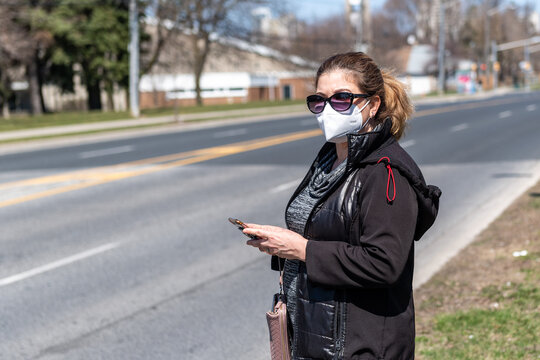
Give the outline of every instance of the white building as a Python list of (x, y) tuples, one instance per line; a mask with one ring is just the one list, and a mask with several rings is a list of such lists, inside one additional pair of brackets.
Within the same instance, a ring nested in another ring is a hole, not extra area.
[[(318, 64), (303, 59), (297, 56), (290, 56), (270, 48), (233, 38), (215, 37), (200, 80), (201, 94), (204, 104), (218, 104), (268, 100), (301, 99), (314, 91), (314, 76)], [(189, 34), (179, 34), (170, 45), (164, 49), (157, 64), (150, 73), (142, 77), (140, 83), (140, 108), (166, 107), (177, 105), (191, 105), (196, 103), (195, 80), (190, 62), (190, 41)]]

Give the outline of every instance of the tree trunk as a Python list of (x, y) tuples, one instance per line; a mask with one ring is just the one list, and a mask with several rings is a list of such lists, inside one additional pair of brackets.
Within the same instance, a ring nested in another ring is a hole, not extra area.
[(90, 81), (88, 81), (86, 85), (86, 87), (88, 95), (88, 109), (91, 110), (100, 110), (102, 109), (100, 85), (98, 80), (94, 83)]
[(108, 110), (113, 112), (115, 111), (114, 100), (114, 86), (111, 87), (106, 89), (107, 96), (107, 100)]
[(40, 115), (43, 113), (40, 95), (38, 74), (37, 59), (34, 57), (27, 67), (27, 73), (29, 85), (30, 99), (32, 114), (35, 115)]
[(42, 112), (47, 113), (48, 111), (45, 105), (44, 97), (43, 95), (44, 75), (44, 64), (36, 57), (37, 61), (38, 69), (37, 67), (38, 73), (38, 80), (39, 94)]
[(198, 71), (196, 68), (195, 73), (195, 86), (196, 98), (196, 102), (197, 106), (201, 106), (203, 105), (201, 93), (200, 80), (202, 73), (202, 71)]
[(41, 108), (43, 113), (47, 113), (49, 112), (46, 107), (45, 105), (43, 93), (43, 85), (40, 81), (39, 88), (39, 93)]
[(5, 71), (0, 71), (0, 88), (3, 89), (0, 99), (2, 100), (2, 116), (5, 120), (10, 118), (9, 105), (9, 99), (10, 93), (8, 89), (10, 89), (10, 82), (7, 77), (5, 69), (2, 69)]
[(129, 90), (124, 92), (125, 96), (125, 105), (126, 103), (125, 109), (128, 111), (132, 110), (130, 108)]
[(196, 100), (198, 107), (203, 105), (201, 93), (200, 81), (208, 54), (210, 49), (210, 45), (209, 34), (204, 34), (202, 38), (195, 37), (193, 38), (194, 60), (194, 72), (195, 82)]
[(9, 105), (8, 100), (7, 98), (4, 98), (2, 102), (2, 115), (4, 119), (9, 119), (10, 117)]

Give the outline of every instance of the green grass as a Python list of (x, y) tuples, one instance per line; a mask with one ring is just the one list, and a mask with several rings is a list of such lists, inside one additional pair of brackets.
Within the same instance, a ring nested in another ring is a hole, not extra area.
[(206, 105), (201, 107), (195, 106), (180, 106), (176, 109), (175, 107), (152, 109), (147, 109), (142, 111), (142, 115), (150, 117), (151, 116), (155, 116), (174, 115), (178, 110), (178, 114), (193, 114), (205, 112), (209, 112), (233, 110), (254, 109), (264, 107), (276, 107), (300, 104), (304, 104), (306, 100), (280, 100), (278, 101), (259, 101), (237, 104)]
[[(453, 90), (448, 90), (443, 93), (442, 95), (454, 95), (458, 94), (457, 90), (451, 89)], [(433, 91), (421, 97), (432, 97), (439, 96), (439, 95), (438, 91)]]
[[(129, 112), (111, 112), (90, 111), (86, 112), (65, 112), (40, 115), (41, 116), (14, 115), (9, 119), (0, 118), (0, 132), (44, 127), (96, 122), (128, 119), (132, 118)], [(284, 101), (264, 102), (253, 102), (240, 104), (236, 104), (197, 106), (189, 106), (174, 108), (147, 109), (140, 112), (142, 117), (154, 117), (172, 115), (178, 112), (178, 114), (191, 114), (207, 112), (248, 109), (254, 109), (262, 107), (275, 107), (299, 104), (303, 104), (304, 100)]]
[(87, 123), (126, 119), (130, 118), (129, 112), (105, 112), (93, 111), (91, 112), (67, 112), (39, 115), (41, 116), (16, 115), (12, 115), (10, 119), (0, 118), (0, 131), (7, 131), (54, 126), (67, 125), (81, 123)]
[(536, 194), (534, 197), (532, 195), (529, 201), (529, 205), (534, 209), (540, 209), (540, 196), (539, 198)]
[[(519, 359), (540, 359), (540, 290), (538, 286), (540, 275), (534, 266), (521, 269), (526, 276), (522, 283), (507, 283), (500, 285), (491, 285), (484, 287), (481, 291), (482, 296), (497, 305), (491, 309), (475, 308), (469, 310), (443, 314), (436, 316), (433, 331), (429, 336), (417, 336), (417, 342), (422, 358), (437, 360), (449, 360), (506, 359), (510, 360)], [(540, 254), (532, 253), (518, 261), (540, 261)]]
[[(516, 306), (497, 310), (476, 309), (452, 314), (440, 315), (437, 319), (435, 330), (438, 336), (438, 344), (430, 346), (428, 339), (424, 338), (420, 340), (426, 345), (421, 354), (429, 359), (440, 360), (514, 359), (529, 359), (538, 358), (540, 350), (538, 334), (540, 333), (540, 315), (535, 311), (525, 311)], [(524, 293), (515, 294), (526, 303), (532, 302), (530, 289)]]

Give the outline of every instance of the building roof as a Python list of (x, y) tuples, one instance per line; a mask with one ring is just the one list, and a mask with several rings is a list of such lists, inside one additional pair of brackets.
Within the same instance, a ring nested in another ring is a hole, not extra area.
[[(304, 59), (300, 57), (288, 55), (263, 45), (251, 43), (237, 38), (211, 35), (212, 45), (203, 72), (243, 72), (254, 73), (310, 71), (314, 74), (318, 64)], [(193, 63), (191, 52), (193, 38), (188, 31), (178, 31), (170, 40), (168, 44), (163, 48), (158, 60), (149, 74), (179, 74), (192, 73)], [(146, 30), (154, 39), (157, 30), (155, 25), (147, 24)]]

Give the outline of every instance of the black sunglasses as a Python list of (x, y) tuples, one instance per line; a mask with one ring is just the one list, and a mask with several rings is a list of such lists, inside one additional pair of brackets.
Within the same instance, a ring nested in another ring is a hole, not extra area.
[(327, 101), (333, 109), (339, 112), (347, 111), (351, 107), (354, 98), (367, 98), (371, 96), (364, 94), (355, 94), (347, 92), (338, 92), (327, 98), (325, 98), (319, 95), (311, 95), (307, 96), (306, 100), (308, 109), (313, 113), (317, 114), (321, 113), (324, 109)]

